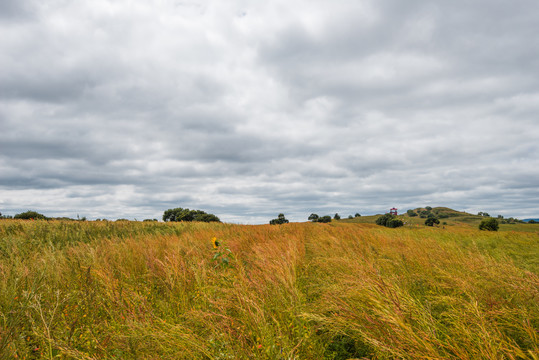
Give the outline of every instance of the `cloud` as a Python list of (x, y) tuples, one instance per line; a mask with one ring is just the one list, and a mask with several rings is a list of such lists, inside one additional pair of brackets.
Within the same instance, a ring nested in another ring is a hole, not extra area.
[(49, 215), (101, 217), (160, 218), (164, 209), (180, 206), (214, 212), (226, 221), (253, 223), (266, 222), (282, 211), (293, 221), (304, 221), (311, 212), (330, 214), (381, 213), (392, 207), (443, 206), (523, 217), (536, 216), (539, 210), (533, 202), (538, 174), (536, 117), (539, 92), (537, 69), (539, 46), (535, 38), (539, 26), (534, 16), (539, 5), (530, 0), (429, 3), (422, 1), (303, 1), (246, 2), (190, 1), (110, 2), (106, 0), (69, 2), (55, 0), (44, 3), (29, 1), (3, 1), (0, 7), (0, 115), (0, 206), (3, 214), (37, 208)]

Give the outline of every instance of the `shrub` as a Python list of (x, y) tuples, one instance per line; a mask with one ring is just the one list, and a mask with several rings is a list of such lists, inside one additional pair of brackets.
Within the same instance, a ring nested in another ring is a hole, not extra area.
[(358, 213), (357, 213), (353, 216), (356, 217), (360, 217), (362, 216)]
[(488, 218), (481, 221), (480, 225), (479, 223), (479, 228), (480, 230), (493, 231), (498, 231), (499, 227), (498, 221), (496, 219), (492, 218)]
[(393, 228), (402, 227), (404, 224), (402, 220), (395, 218), (390, 220), (386, 223), (386, 227)]
[(407, 215), (411, 217), (414, 217), (419, 215), (413, 210), (409, 209), (408, 211), (407, 209)]
[(334, 216), (335, 221), (336, 220), (340, 220), (341, 218), (339, 214), (337, 212)]
[(308, 220), (313, 222), (317, 222), (319, 218), (319, 215), (312, 213), (308, 218)]
[(376, 223), (377, 225), (386, 226), (387, 222), (394, 218), (394, 216), (390, 214), (386, 213), (387, 214), (383, 215), (376, 219)]
[(25, 211), (27, 212), (20, 213), (15, 215), (14, 218), (17, 219), (22, 219), (27, 220), (32, 219), (36, 220), (38, 219), (43, 220), (47, 219), (44, 215), (39, 213), (35, 211)]
[(278, 219), (273, 219), (269, 221), (270, 225), (279, 225), (287, 223), (289, 223), (289, 220), (286, 219), (284, 214), (280, 213), (277, 218)]
[(403, 221), (397, 218), (394, 215), (387, 213), (386, 214), (381, 216), (376, 220), (376, 224), (379, 225), (388, 227), (393, 228), (400, 227), (404, 225)]
[(192, 221), (211, 222), (220, 222), (220, 219), (215, 215), (207, 213), (201, 210), (194, 210), (179, 208), (169, 209), (165, 211), (163, 217), (163, 221), (167, 222), (170, 221), (183, 221), (188, 222)]
[(318, 219), (317, 222), (324, 223), (328, 223), (332, 221), (331, 217), (328, 215), (324, 216), (323, 216)]
[(440, 224), (440, 222), (437, 218), (433, 217), (428, 217), (425, 221), (425, 225), (427, 226), (431, 226), (431, 227), (435, 225), (436, 224)]

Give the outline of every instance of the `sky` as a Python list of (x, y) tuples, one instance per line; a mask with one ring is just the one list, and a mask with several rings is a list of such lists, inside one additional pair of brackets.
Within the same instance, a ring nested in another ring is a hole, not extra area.
[(204, 210), (232, 223), (260, 224), (284, 213), (290, 221), (306, 221), (310, 214), (347, 216), (386, 213), (392, 206), (402, 210), (427, 206), (447, 206), (457, 210), (526, 218), (539, 215), (539, 1), (461, 0), (446, 1), (398, 0), (283, 0), (261, 1), (233, 0), (77, 0), (1, 0), (0, 5), (0, 213), (11, 215), (31, 209), (49, 216), (100, 218), (161, 219), (164, 210), (178, 207)]

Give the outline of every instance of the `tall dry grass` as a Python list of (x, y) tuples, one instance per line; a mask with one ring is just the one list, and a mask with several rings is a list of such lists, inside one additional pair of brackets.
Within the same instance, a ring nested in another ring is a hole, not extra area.
[[(539, 267), (535, 256), (539, 248), (536, 233), (486, 233), (464, 228), (440, 229), (388, 229), (366, 224), (289, 224), (281, 226), (247, 226), (224, 224), (96, 222), (1, 221), (0, 229), (0, 358), (47, 359), (335, 359), (362, 358), (393, 359), (539, 359)], [(213, 236), (221, 243), (217, 248), (212, 247)]]

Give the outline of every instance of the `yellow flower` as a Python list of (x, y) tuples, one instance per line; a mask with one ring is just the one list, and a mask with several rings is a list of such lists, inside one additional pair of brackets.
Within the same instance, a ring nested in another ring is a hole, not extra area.
[(212, 240), (213, 245), (214, 249), (217, 249), (220, 244), (219, 243), (216, 237), (213, 237)]

